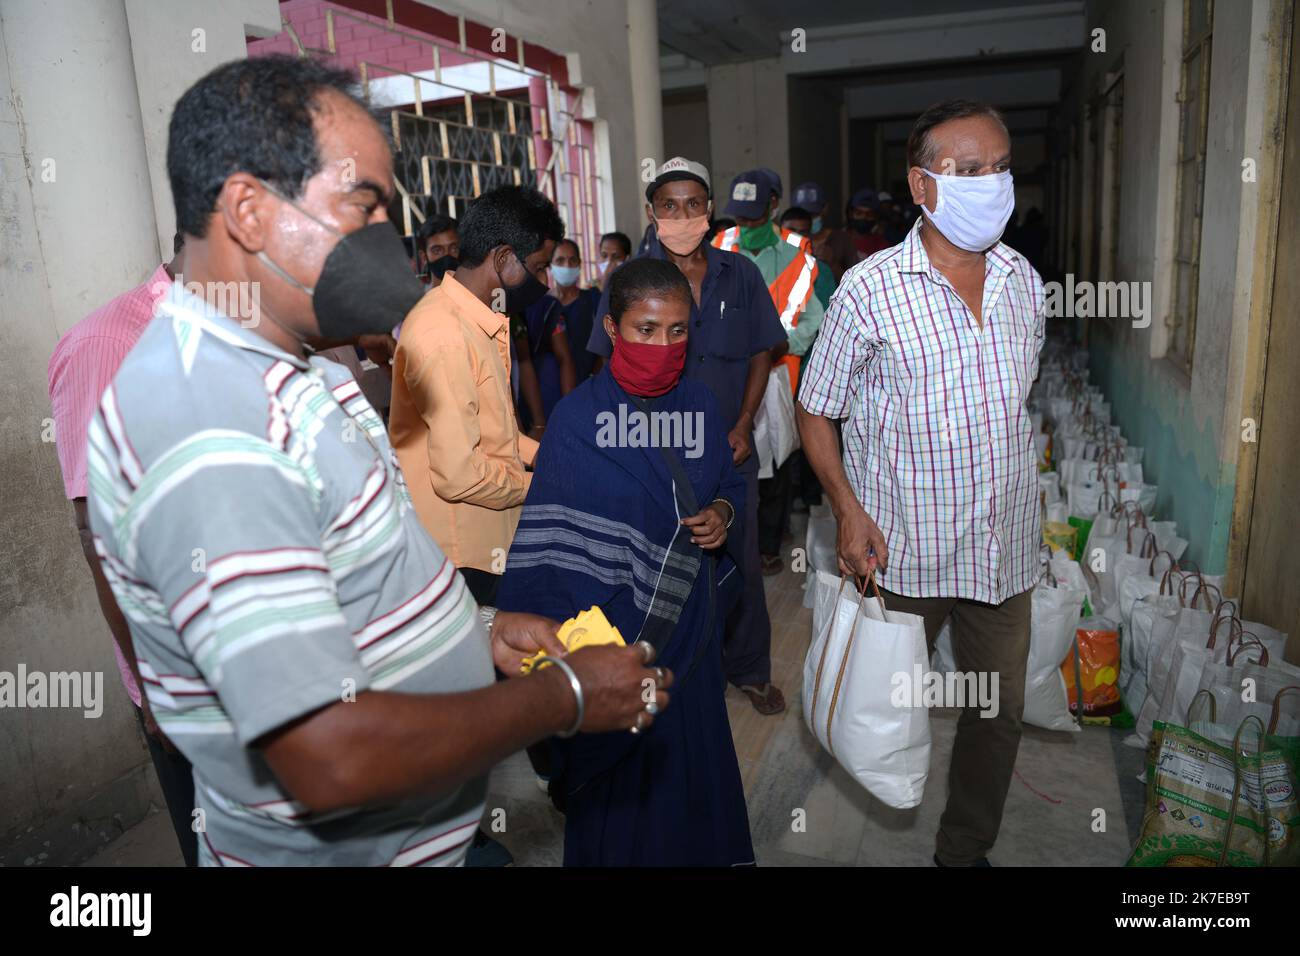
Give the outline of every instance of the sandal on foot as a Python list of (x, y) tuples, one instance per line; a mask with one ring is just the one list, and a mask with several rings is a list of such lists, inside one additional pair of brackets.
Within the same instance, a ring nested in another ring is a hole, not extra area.
[(786, 708), (785, 700), (779, 688), (769, 682), (761, 686), (755, 685), (738, 685), (738, 689), (748, 696), (755, 709), (762, 715), (773, 715), (783, 712)]

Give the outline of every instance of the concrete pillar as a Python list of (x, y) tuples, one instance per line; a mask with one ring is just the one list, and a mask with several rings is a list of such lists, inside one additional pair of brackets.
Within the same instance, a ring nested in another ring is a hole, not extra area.
[(712, 157), (709, 165), (714, 187), (716, 214), (721, 216), (727, 200), (730, 181), (740, 172), (757, 167), (770, 167), (781, 176), (784, 187), (783, 203), (789, 198), (794, 184), (790, 180), (790, 157), (787, 80), (785, 70), (779, 57), (707, 68), (708, 108)]
[[(0, 480), (0, 668), (13, 672), (20, 662), (30, 671), (91, 671), (100, 674), (105, 708), (96, 720), (70, 709), (5, 710), (0, 717), (12, 732), (0, 732), (0, 806), (5, 807), (5, 827), (36, 823), (76, 811), (82, 802), (140, 770), (148, 759), (113, 659), (110, 634), (99, 613), (62, 484), (49, 417), (46, 368), (58, 336), (96, 306), (145, 279), (159, 263), (152, 200), (123, 0), (53, 0), (4, 4), (0, 9), (0, 48), (7, 68), (0, 72), (0, 291), (4, 373), (0, 378), (0, 438), (8, 452)], [(127, 825), (145, 813), (148, 797), (133, 783), (111, 801)]]
[[(662, 95), (659, 71), (659, 47), (656, 0), (627, 0), (629, 60), (636, 152), (639, 163), (648, 157), (656, 167), (667, 159), (663, 154)], [(642, 205), (640, 212), (640, 223), (643, 230), (647, 223)]]
[(200, 74), (245, 54), (244, 33), (279, 29), (276, 0), (235, 0), (218, 8), (200, 0), (173, 0), (165, 5), (137, 0), (3, 0), (0, 11), (0, 214), (0, 363), (0, 440), (8, 453), (0, 478), (0, 669), (98, 673), (103, 714), (87, 719), (81, 710), (48, 708), (0, 711), (0, 837), (0, 865), (22, 864), (29, 857), (51, 864), (76, 861), (163, 802), (128, 697), (123, 689), (61, 480), (50, 413), (46, 369), (58, 337), (94, 309), (147, 278), (172, 248), (173, 209), (165, 172), (166, 131), (174, 101)]
[(141, 119), (152, 191), (159, 257), (170, 258), (175, 227), (174, 211), (166, 170), (167, 131), (174, 103), (194, 82), (220, 64), (247, 57), (246, 36), (273, 36), (282, 30), (277, 0), (225, 0), (217, 5), (208, 0), (169, 0), (164, 6), (153, 0), (125, 0)]

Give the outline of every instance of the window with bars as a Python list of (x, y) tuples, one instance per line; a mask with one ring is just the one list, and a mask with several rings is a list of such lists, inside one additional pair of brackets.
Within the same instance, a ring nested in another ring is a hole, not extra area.
[(319, 32), (302, 42), (306, 29), (295, 31), (286, 15), (286, 29), (300, 53), (334, 60), (358, 73), (366, 100), (391, 124), (399, 197), (392, 210), (394, 222), (405, 236), (413, 236), (427, 217), (441, 213), (460, 218), (473, 198), (501, 185), (533, 185), (555, 202), (566, 225), (566, 234), (578, 244), (586, 279), (595, 281), (600, 229), (601, 165), (595, 160), (595, 123), (584, 117), (582, 92), (568, 86), (561, 58), (550, 55), (559, 72), (538, 67), (537, 48), (520, 40), (492, 31), (490, 44), (472, 41), (484, 29), (460, 17), (448, 18), (447, 36), (409, 28), (394, 20), (390, 3), (387, 19), (329, 4), (298, 0), (282, 9), (300, 13), (304, 24), (320, 23)]
[(1197, 315), (1200, 247), (1204, 190), (1211, 46), (1213, 22), (1213, 0), (1184, 0), (1180, 87), (1178, 99), (1180, 117), (1176, 197), (1176, 224), (1171, 308), (1167, 318), (1168, 332), (1167, 356), (1190, 373), (1193, 361)]

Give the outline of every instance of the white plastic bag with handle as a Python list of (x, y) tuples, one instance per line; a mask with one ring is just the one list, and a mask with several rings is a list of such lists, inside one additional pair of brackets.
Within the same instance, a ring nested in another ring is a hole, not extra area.
[[(811, 572), (822, 571), (833, 574), (838, 571), (837, 522), (828, 504), (810, 506), (805, 542), (807, 566)], [(816, 589), (816, 578), (814, 572), (805, 576), (803, 607), (813, 608)]]
[[(923, 618), (886, 609), (876, 590), (875, 596), (861, 595), (838, 576), (817, 571), (814, 607), (814, 635), (804, 663), (803, 708), (806, 722), (816, 739), (862, 786), (887, 805), (901, 810), (919, 805), (928, 775), (931, 741), (927, 710), (923, 701), (910, 699), (915, 674), (928, 670)], [(900, 681), (910, 690), (901, 706), (898, 701)]]
[(1032, 592), (1031, 641), (1026, 673), (1025, 698), (1023, 722), (1048, 729), (1073, 732), (1081, 729), (1070, 713), (1066, 686), (1060, 668), (1072, 645), (1087, 591), (1073, 588), (1052, 575), (1048, 580), (1040, 581)]
[[(1195, 667), (1195, 675), (1191, 683), (1194, 691), (1204, 662), (1211, 659), (1222, 660), (1227, 648), (1228, 628), (1224, 626), (1222, 639), (1218, 635), (1218, 615), (1183, 606), (1171, 617), (1156, 616), (1152, 622), (1148, 654), (1147, 695), (1136, 718), (1135, 733), (1145, 747), (1150, 741), (1155, 720), (1160, 719), (1167, 696), (1170, 704), (1176, 699), (1177, 691), (1170, 690), (1171, 684), (1177, 684), (1184, 667)], [(1184, 679), (1184, 713), (1190, 700), (1185, 697), (1186, 682)], [(1171, 714), (1177, 720), (1183, 719), (1176, 714)]]
[[(1034, 588), (1031, 607), (1031, 638), (1026, 673), (1023, 722), (1046, 729), (1073, 732), (1082, 730), (1069, 711), (1067, 691), (1059, 666), (1069, 653), (1088, 588), (1077, 563), (1061, 555), (1053, 555), (1049, 570)], [(932, 665), (935, 671), (944, 674), (957, 672), (949, 622), (945, 622), (937, 637)]]
[[(1172, 620), (1182, 606), (1176, 595), (1151, 594), (1136, 599), (1132, 605), (1129, 625), (1124, 625), (1121, 634), (1121, 664), (1120, 687), (1126, 706), (1139, 722), (1146, 708), (1153, 657), (1153, 634), (1172, 634)], [(1126, 745), (1139, 748), (1145, 747), (1149, 740), (1149, 734), (1135, 732), (1124, 739)]]
[(800, 445), (796, 422), (793, 395), (788, 366), (781, 362), (770, 372), (762, 402), (755, 416), (753, 449), (760, 465), (759, 478), (771, 478), (775, 472)]

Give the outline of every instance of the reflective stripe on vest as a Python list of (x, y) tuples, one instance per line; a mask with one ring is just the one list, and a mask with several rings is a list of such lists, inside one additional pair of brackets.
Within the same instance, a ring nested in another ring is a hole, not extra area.
[[(780, 240), (801, 250), (802, 256), (796, 256), (768, 286), (769, 293), (779, 312), (781, 322), (787, 333), (797, 326), (800, 315), (813, 290), (818, 268), (811, 251), (811, 243), (807, 238), (788, 229), (779, 228)], [(715, 247), (728, 252), (740, 252), (739, 241), (740, 227), (733, 226), (717, 234), (711, 242)]]
[(712, 245), (724, 251), (733, 252), (737, 252), (739, 248), (739, 226), (733, 226), (715, 235), (712, 241)]
[[(797, 326), (804, 307), (812, 293), (818, 272), (817, 262), (812, 253), (811, 242), (805, 237), (786, 228), (778, 228), (781, 240), (799, 249), (801, 254), (796, 256), (768, 286), (769, 293), (780, 314), (780, 320), (787, 334)], [(715, 236), (712, 245), (724, 251), (739, 252), (739, 226), (733, 226)], [(797, 399), (798, 382), (801, 358), (787, 353), (779, 362), (788, 366), (791, 387)]]

